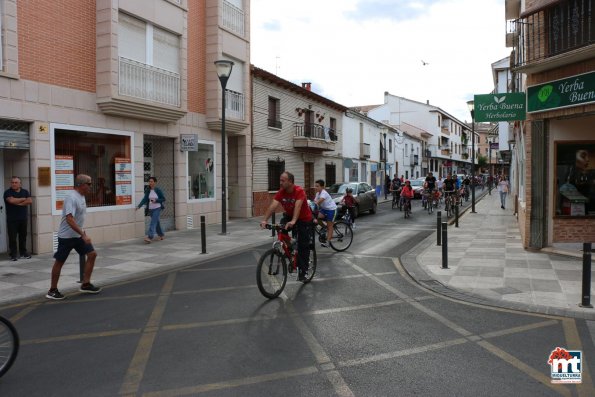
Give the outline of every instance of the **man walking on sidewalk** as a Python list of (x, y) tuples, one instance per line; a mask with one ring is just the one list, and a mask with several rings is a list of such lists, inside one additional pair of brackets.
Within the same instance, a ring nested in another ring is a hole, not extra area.
[(89, 283), (97, 254), (91, 243), (91, 238), (87, 236), (83, 228), (84, 221), (86, 213), (86, 205), (85, 194), (90, 193), (91, 179), (88, 175), (81, 174), (76, 177), (74, 190), (65, 198), (63, 206), (62, 217), (58, 234), (58, 249), (54, 255), (55, 261), (52, 269), (51, 280), (51, 286), (45, 298), (56, 300), (61, 300), (66, 297), (59, 292), (57, 288), (61, 270), (72, 249), (75, 249), (79, 255), (87, 255), (84, 271), (83, 278), (80, 288), (81, 292), (96, 294), (100, 292), (101, 288)]

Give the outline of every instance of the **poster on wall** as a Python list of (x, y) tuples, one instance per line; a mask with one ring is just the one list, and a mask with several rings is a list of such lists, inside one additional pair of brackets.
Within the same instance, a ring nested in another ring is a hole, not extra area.
[(556, 207), (556, 215), (567, 216), (595, 216), (595, 141), (588, 141), (586, 142), (556, 142), (556, 190), (557, 194)]
[(70, 155), (55, 155), (55, 166), (54, 170), (55, 176), (54, 178), (55, 182), (55, 210), (62, 210), (65, 197), (74, 189), (74, 157)]
[(115, 169), (116, 205), (127, 205), (132, 203), (132, 164), (130, 158), (115, 158)]

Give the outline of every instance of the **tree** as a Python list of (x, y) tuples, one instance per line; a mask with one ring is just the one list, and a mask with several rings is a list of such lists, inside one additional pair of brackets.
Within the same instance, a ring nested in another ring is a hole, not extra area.
[(483, 155), (479, 154), (477, 158), (477, 164), (481, 170), (487, 166), (487, 157)]

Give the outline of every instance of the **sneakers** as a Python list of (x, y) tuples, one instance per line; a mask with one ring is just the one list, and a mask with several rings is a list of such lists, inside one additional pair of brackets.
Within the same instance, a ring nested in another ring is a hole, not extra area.
[(299, 271), (298, 277), (298, 281), (303, 282), (305, 282), (304, 283), (308, 281), (308, 272), (305, 272)]
[(354, 224), (351, 225), (352, 230), (355, 230), (356, 229), (356, 225)]
[(322, 244), (321, 242), (321, 246), (327, 248), (329, 247), (329, 244), (327, 242), (323, 242)]
[(79, 287), (79, 291), (86, 293), (95, 294), (99, 293), (102, 289), (101, 287), (97, 287), (90, 283), (86, 283), (88, 284), (82, 284), (80, 288)]
[(13, 256), (9, 259), (12, 261), (17, 261), (17, 257)]
[(65, 296), (64, 295), (60, 293), (58, 289), (50, 289), (46, 295), (47, 300), (48, 299), (57, 300), (61, 300), (65, 299)]
[(26, 259), (31, 259), (32, 256), (30, 255), (32, 254), (26, 253), (23, 254), (22, 253), (20, 257)]

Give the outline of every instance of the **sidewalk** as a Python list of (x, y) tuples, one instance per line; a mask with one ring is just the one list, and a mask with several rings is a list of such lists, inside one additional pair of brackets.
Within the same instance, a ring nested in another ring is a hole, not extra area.
[[(259, 229), (259, 218), (233, 220), (227, 222), (227, 236), (220, 235), (221, 224), (207, 225), (206, 230), (206, 254), (201, 254), (201, 238), (200, 227), (195, 229), (167, 232), (165, 240), (145, 244), (141, 238), (109, 243), (95, 244), (98, 255), (91, 281), (96, 285), (103, 286), (127, 280), (132, 280), (145, 276), (210, 260), (242, 249), (260, 245), (272, 241), (271, 232)], [(54, 260), (53, 253), (35, 255), (30, 259), (20, 259), (15, 262), (5, 259), (0, 261), (0, 305), (26, 299), (37, 300), (43, 299), (49, 288), (51, 271)], [(62, 270), (59, 285), (60, 291), (67, 295), (79, 289), (79, 255), (73, 250)]]
[[(421, 284), (443, 294), (459, 299), (506, 308), (542, 313), (590, 319), (595, 319), (595, 309), (580, 307), (582, 283), (582, 260), (578, 251), (571, 252), (552, 249), (539, 252), (531, 252), (523, 249), (518, 224), (513, 212), (511, 199), (508, 197), (508, 207), (504, 210), (500, 208), (499, 195), (494, 190), (491, 196), (487, 195), (477, 202), (475, 215), (468, 210), (459, 221), (459, 229), (451, 224), (448, 229), (448, 269), (442, 269), (442, 247), (437, 245), (437, 233), (431, 235), (402, 258), (403, 264), (412, 277)], [(575, 248), (579, 245), (567, 245), (566, 249)]]

